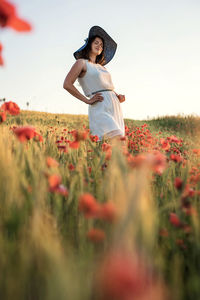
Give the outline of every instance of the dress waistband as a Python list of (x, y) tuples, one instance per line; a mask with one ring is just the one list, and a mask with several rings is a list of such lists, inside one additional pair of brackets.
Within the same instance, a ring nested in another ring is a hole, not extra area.
[(88, 97), (96, 93), (104, 91), (115, 91), (112, 89), (103, 89), (101, 90), (100, 90), (93, 92), (89, 95), (86, 96)]

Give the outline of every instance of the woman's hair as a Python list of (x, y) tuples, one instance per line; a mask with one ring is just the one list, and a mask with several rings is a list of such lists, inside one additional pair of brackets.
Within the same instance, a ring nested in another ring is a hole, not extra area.
[(90, 50), (91, 52), (91, 45), (93, 41), (94, 41), (96, 37), (99, 37), (103, 42), (103, 49), (101, 53), (101, 54), (96, 56), (96, 60), (95, 62), (102, 65), (105, 63), (104, 50), (104, 39), (101, 37), (97, 35), (93, 36), (89, 39), (87, 44), (85, 48), (80, 52), (78, 58), (82, 58), (90, 60), (89, 55)]

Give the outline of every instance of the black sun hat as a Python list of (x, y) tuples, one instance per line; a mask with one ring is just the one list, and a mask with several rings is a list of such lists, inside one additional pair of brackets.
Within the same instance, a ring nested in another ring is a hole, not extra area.
[(115, 54), (117, 48), (117, 44), (107, 33), (104, 29), (99, 26), (94, 26), (90, 28), (88, 38), (85, 39), (85, 43), (83, 46), (73, 53), (75, 59), (79, 59), (82, 51), (87, 45), (90, 38), (96, 35), (97, 35), (103, 38), (104, 42), (104, 53), (105, 61), (103, 65), (106, 65), (112, 59)]

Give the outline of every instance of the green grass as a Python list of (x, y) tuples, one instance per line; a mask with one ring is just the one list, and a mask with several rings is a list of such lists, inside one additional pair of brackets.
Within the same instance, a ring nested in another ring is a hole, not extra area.
[[(68, 143), (63, 141), (69, 151), (63, 152), (58, 150), (56, 141), (60, 139), (73, 141), (73, 136), (67, 131), (89, 128), (88, 117), (83, 115), (53, 114), (27, 111), (23, 111), (17, 116), (8, 116), (7, 120), (0, 125), (0, 263), (1, 270), (0, 281), (0, 294), (2, 299), (71, 299), (75, 300), (102, 299), (94, 277), (109, 250), (124, 246), (133, 255), (139, 252), (146, 269), (149, 265), (155, 277), (149, 276), (154, 284), (151, 291), (145, 283), (141, 295), (136, 299), (167, 299), (166, 289), (170, 299), (181, 300), (200, 299), (199, 273), (200, 263), (200, 226), (199, 222), (200, 158), (192, 150), (200, 148), (198, 137), (200, 119), (196, 117), (169, 116), (145, 121), (125, 119), (125, 123), (130, 133), (134, 131), (134, 135), (127, 135), (126, 155), (116, 146), (112, 146), (112, 157), (106, 157), (107, 152), (102, 151), (102, 143), (92, 142), (89, 137), (80, 143), (80, 147), (76, 149), (70, 148)], [(100, 205), (111, 201), (116, 208), (118, 217), (114, 224), (99, 218), (86, 219), (79, 209), (79, 196), (89, 192)], [(21, 144), (13, 133), (10, 126), (31, 125), (43, 136), (43, 143), (31, 140)], [(167, 164), (160, 175), (153, 169), (162, 162), (149, 159), (147, 163), (134, 165), (135, 156), (153, 148), (165, 155)], [(68, 197), (49, 190), (48, 177), (53, 174), (61, 175), (63, 185), (68, 189)], [(102, 229), (106, 236), (104, 241), (96, 243), (87, 238), (87, 232), (92, 228)], [(160, 140), (173, 135), (182, 140), (182, 143), (170, 142), (170, 150), (163, 149)], [(182, 225), (177, 227), (169, 221), (169, 213), (176, 213)], [(59, 162), (59, 167), (48, 167), (45, 160), (50, 156)], [(173, 161), (169, 156), (176, 150), (183, 159), (180, 163)], [(174, 185), (175, 177), (180, 177), (184, 183), (179, 191)], [(118, 300), (127, 300), (120, 289)], [(164, 229), (169, 233), (166, 237), (159, 233)], [(132, 300), (137, 294), (137, 288), (131, 294)], [(75, 170), (68, 169), (70, 164), (74, 164)], [(111, 300), (104, 294), (104, 300)], [(186, 214), (191, 207), (191, 215)], [(141, 126), (147, 123), (147, 129)]]

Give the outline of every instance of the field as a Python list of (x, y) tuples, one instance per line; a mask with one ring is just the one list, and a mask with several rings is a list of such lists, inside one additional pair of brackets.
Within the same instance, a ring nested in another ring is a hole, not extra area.
[(199, 221), (200, 207), (200, 118), (192, 116), (168, 116), (151, 120), (141, 121), (125, 119), (126, 131), (126, 138), (112, 145), (106, 140), (99, 142), (98, 137), (90, 135), (87, 115), (59, 115), (28, 111), (22, 111), (17, 115), (9, 115), (5, 121), (0, 124), (0, 222), (0, 299), (31, 299), (109, 300), (189, 300), (200, 299), (200, 225)]

